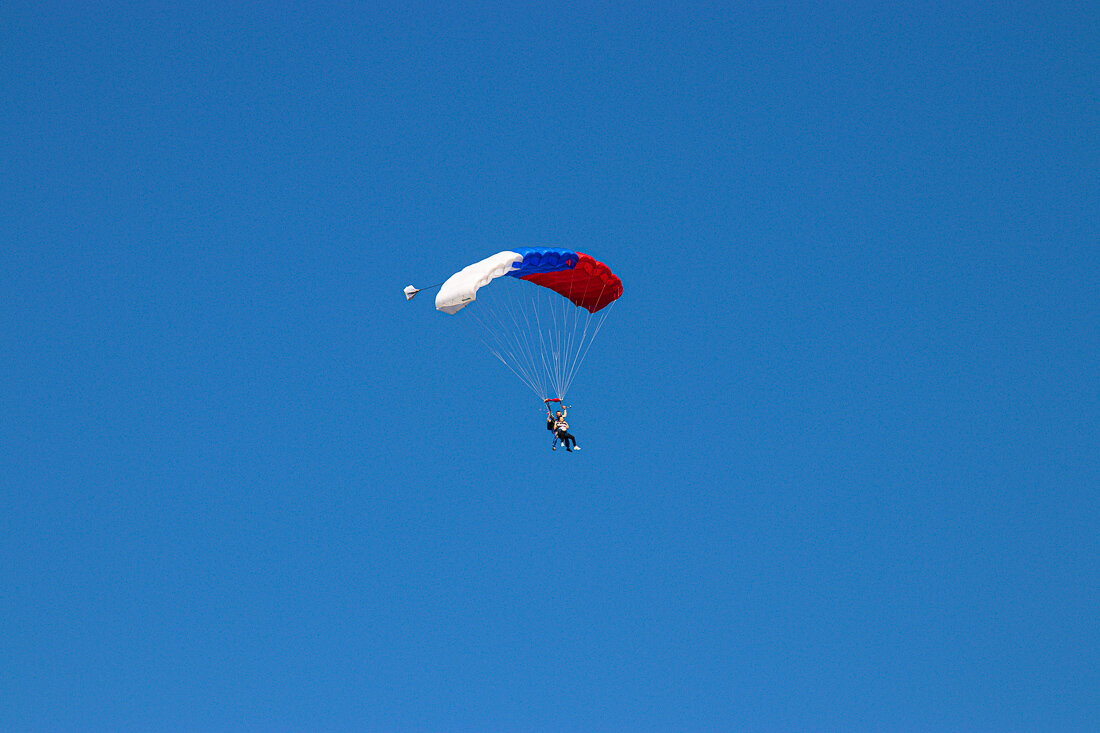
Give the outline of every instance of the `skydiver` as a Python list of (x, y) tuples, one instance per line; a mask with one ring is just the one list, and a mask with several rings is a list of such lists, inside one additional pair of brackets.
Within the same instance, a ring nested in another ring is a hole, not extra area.
[[(575, 437), (568, 432), (569, 426), (566, 420), (567, 408), (560, 410), (556, 412), (554, 429), (556, 437), (568, 451), (579, 450), (579, 446), (577, 446)], [(574, 447), (570, 448), (567, 441), (572, 441)]]
[(552, 450), (556, 450), (558, 439), (556, 432), (556, 419), (547, 405), (547, 430), (552, 433)]

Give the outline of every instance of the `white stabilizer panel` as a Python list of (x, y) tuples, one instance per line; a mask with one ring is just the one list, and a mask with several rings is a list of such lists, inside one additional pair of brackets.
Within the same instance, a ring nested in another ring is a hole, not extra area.
[(477, 290), (486, 285), (492, 280), (516, 269), (515, 265), (523, 259), (522, 255), (509, 251), (503, 251), (464, 268), (447, 279), (440, 288), (435, 300), (436, 309), (453, 315), (476, 299)]

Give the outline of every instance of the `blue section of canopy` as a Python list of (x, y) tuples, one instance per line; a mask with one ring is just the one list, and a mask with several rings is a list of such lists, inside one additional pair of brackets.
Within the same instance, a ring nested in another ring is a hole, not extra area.
[(522, 278), (535, 274), (571, 270), (575, 268), (579, 260), (577, 252), (558, 248), (533, 247), (535, 248), (518, 248), (511, 251), (522, 256), (523, 260), (516, 264), (519, 269), (513, 270), (505, 274), (515, 277)]

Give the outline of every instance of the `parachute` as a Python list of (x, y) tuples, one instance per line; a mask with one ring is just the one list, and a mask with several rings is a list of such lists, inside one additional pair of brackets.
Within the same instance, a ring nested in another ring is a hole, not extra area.
[[(563, 399), (600, 329), (623, 290), (622, 282), (605, 264), (584, 253), (559, 248), (537, 247), (503, 251), (463, 268), (441, 284), (435, 302), (436, 310), (455, 315), (467, 308), (458, 318), (475, 326), (475, 331), (488, 350), (510, 369), (542, 399), (551, 394)], [(404, 291), (409, 301), (421, 290), (409, 285)]]

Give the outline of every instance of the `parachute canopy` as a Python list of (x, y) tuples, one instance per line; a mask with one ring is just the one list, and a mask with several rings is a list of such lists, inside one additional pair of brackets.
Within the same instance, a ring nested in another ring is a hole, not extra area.
[[(504, 251), (467, 266), (447, 279), (441, 286), (435, 301), (436, 309), (453, 315), (477, 301), (459, 320), (470, 325), (489, 351), (517, 375), (542, 399), (553, 395), (560, 400), (566, 393), (614, 303), (623, 293), (623, 284), (609, 267), (586, 254), (561, 248), (533, 247)], [(419, 289), (409, 286), (404, 292), (410, 300)], [(485, 288), (479, 300), (478, 290)]]
[(613, 274), (608, 266), (586, 254), (558, 248), (519, 248), (515, 250), (501, 252), (464, 268), (444, 282), (436, 298), (436, 309), (453, 315), (474, 300), (478, 290), (501, 276), (511, 276), (557, 292), (577, 306), (594, 313), (602, 309), (622, 295), (623, 287), (619, 278)]

